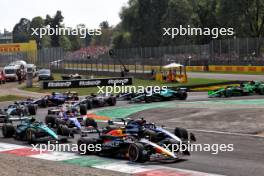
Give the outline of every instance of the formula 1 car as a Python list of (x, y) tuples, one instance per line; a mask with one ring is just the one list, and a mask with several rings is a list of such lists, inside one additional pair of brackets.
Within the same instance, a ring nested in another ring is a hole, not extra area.
[(7, 123), (8, 121), (8, 119), (9, 117), (7, 113), (1, 109), (0, 110), (0, 123)]
[(44, 97), (35, 101), (35, 104), (38, 104), (39, 107), (43, 107), (44, 108), (48, 107), (57, 106), (64, 104), (66, 101), (75, 100), (75, 101), (79, 100), (78, 93), (74, 92), (57, 93), (54, 92), (50, 95), (44, 96)]
[[(79, 154), (94, 154), (113, 157), (127, 158), (131, 161), (136, 162), (159, 161), (176, 161), (186, 155), (190, 155), (189, 151), (185, 147), (184, 151), (181, 147), (183, 145), (188, 145), (192, 141), (196, 140), (193, 134), (189, 133), (186, 129), (180, 128), (175, 128), (174, 134), (160, 127), (156, 127), (156, 125), (152, 123), (147, 123), (145, 120), (142, 119), (138, 120), (132, 120), (127, 123), (124, 127), (114, 127), (110, 125), (100, 131), (97, 127), (98, 137), (89, 137), (82, 134), (82, 136), (77, 142), (79, 149)], [(93, 151), (88, 150), (87, 146), (92, 145), (99, 145), (101, 150)], [(94, 127), (96, 127), (95, 123), (92, 123)], [(174, 150), (175, 147), (178, 150)]]
[(211, 91), (208, 92), (208, 95), (210, 98), (215, 97), (223, 97), (240, 96), (245, 96), (249, 95), (258, 94), (263, 95), (264, 93), (264, 84), (263, 82), (255, 81), (250, 81), (252, 82), (248, 82), (240, 84), (240, 86), (227, 86), (226, 88), (222, 88)]
[[(55, 109), (50, 109), (48, 110), (48, 114), (45, 119), (45, 123), (50, 125), (52, 127), (56, 126), (59, 127), (59, 125), (66, 125), (70, 128), (77, 127), (75, 128), (80, 129), (81, 127), (81, 123), (83, 119), (78, 112), (73, 110), (71, 111), (70, 109), (66, 110), (65, 110), (62, 108), (53, 108)], [(82, 120), (79, 120), (80, 119)]]
[(27, 143), (33, 143), (47, 141), (62, 141), (67, 139), (65, 138), (59, 138), (59, 136), (51, 129), (43, 123), (41, 122), (36, 122), (34, 118), (28, 119), (30, 118), (25, 118), (27, 119), (21, 120), (21, 123), (16, 126), (15, 126), (11, 123), (5, 123), (2, 127), (2, 133), (5, 138), (13, 137), (16, 139), (21, 140), (25, 140), (29, 142)]
[(129, 101), (132, 103), (144, 102), (149, 103), (153, 102), (168, 101), (177, 99), (182, 100), (186, 100), (188, 95), (186, 89), (184, 88), (180, 88), (182, 89), (174, 90), (168, 89), (162, 90), (158, 93), (152, 92), (154, 93), (148, 94), (146, 92), (144, 93), (140, 93), (129, 95), (125, 95), (128, 96), (132, 96), (131, 100)]
[[(60, 135), (67, 136), (73, 136), (74, 133), (80, 133), (87, 125), (87, 112), (83, 113), (85, 114), (80, 114), (76, 107), (74, 106), (62, 106), (60, 107), (56, 107), (48, 110), (48, 114), (45, 118), (45, 123), (49, 125), (50, 127), (55, 128), (57, 129), (57, 133)], [(83, 108), (87, 108), (85, 104), (82, 104), (81, 107), (84, 106), (86, 107)]]
[(71, 74), (67, 75), (63, 75), (61, 76), (63, 80), (69, 80), (82, 79), (82, 76), (78, 74)]
[(59, 119), (63, 119), (64, 121), (70, 119), (76, 118), (79, 122), (76, 121), (74, 122), (75, 126), (79, 128), (80, 126), (79, 121), (80, 123), (83, 121), (83, 117), (80, 116), (86, 116), (87, 114), (87, 104), (86, 100), (81, 100), (83, 101), (67, 101), (62, 105), (48, 109), (48, 114), (45, 119), (46, 124), (50, 124), (52, 126), (56, 125), (58, 120)]
[[(90, 96), (84, 97), (86, 98), (82, 100), (78, 103), (81, 105), (82, 104), (86, 104), (87, 109), (97, 108), (100, 107), (111, 106), (115, 106), (116, 104), (116, 97), (112, 95), (102, 94), (94, 95), (96, 94), (91, 94)], [(85, 109), (82, 110), (85, 111)]]
[(35, 105), (33, 101), (29, 100), (24, 100), (26, 101), (14, 102), (14, 104), (8, 106), (5, 110), (5, 112), (9, 115), (16, 116), (14, 115), (21, 116), (36, 115), (37, 109), (37, 105)]

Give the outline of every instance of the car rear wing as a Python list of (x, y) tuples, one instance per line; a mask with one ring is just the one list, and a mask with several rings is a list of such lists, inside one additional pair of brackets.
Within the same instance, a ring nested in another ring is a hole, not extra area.
[(22, 121), (30, 119), (29, 117), (11, 117), (7, 119), (12, 122), (15, 121)]
[(116, 124), (121, 125), (126, 125), (127, 123), (130, 119), (128, 117), (127, 119), (121, 118), (112, 118), (114, 119), (110, 120), (107, 121), (108, 125), (112, 125)]

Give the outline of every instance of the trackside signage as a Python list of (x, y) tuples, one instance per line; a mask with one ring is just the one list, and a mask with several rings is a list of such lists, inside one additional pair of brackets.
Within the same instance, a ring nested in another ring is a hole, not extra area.
[(128, 77), (124, 77), (126, 78), (112, 78), (94, 79), (86, 79), (74, 80), (56, 81), (43, 81), (42, 88), (43, 86), (43, 89), (64, 88), (83, 88), (88, 87), (107, 86), (111, 86), (118, 85), (116, 86), (127, 85), (132, 85), (132, 78)]

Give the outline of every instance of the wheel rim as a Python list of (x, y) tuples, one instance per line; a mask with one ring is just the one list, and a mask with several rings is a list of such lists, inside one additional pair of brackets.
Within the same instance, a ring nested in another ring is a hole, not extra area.
[(129, 151), (129, 157), (131, 161), (136, 161), (138, 158), (138, 151), (136, 147), (135, 146), (131, 147), (133, 146), (130, 146)]
[(27, 137), (28, 141), (32, 141), (32, 133), (30, 129), (27, 134)]
[(6, 138), (6, 126), (3, 126), (2, 130), (4, 138), (5, 136)]

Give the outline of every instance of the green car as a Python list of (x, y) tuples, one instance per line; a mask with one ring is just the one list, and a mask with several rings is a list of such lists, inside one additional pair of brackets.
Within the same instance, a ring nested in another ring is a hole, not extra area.
[(55, 141), (66, 140), (67, 138), (64, 139), (60, 138), (59, 137), (55, 132), (42, 122), (36, 122), (34, 118), (30, 118), (32, 119), (26, 119), (22, 120), (19, 124), (15, 126), (11, 123), (5, 123), (2, 128), (2, 132), (4, 137), (6, 138), (13, 137), (16, 139), (21, 140), (25, 140), (29, 142), (27, 143), (32, 143), (48, 141)]
[(163, 101), (178, 100), (186, 100), (188, 95), (186, 90), (185, 88), (181, 88), (177, 90), (167, 89), (162, 90), (158, 93), (153, 92), (149, 95), (148, 95), (145, 93), (136, 93), (133, 98), (132, 98), (130, 102), (132, 103), (143, 102), (149, 103), (152, 102), (159, 102)]
[(264, 82), (256, 81), (250, 81), (252, 82), (248, 82), (240, 84), (240, 86), (229, 86), (225, 88), (222, 88), (214, 90), (208, 92), (208, 95), (210, 98), (215, 97), (225, 97), (240, 96), (244, 96), (256, 94), (263, 95), (264, 93)]

